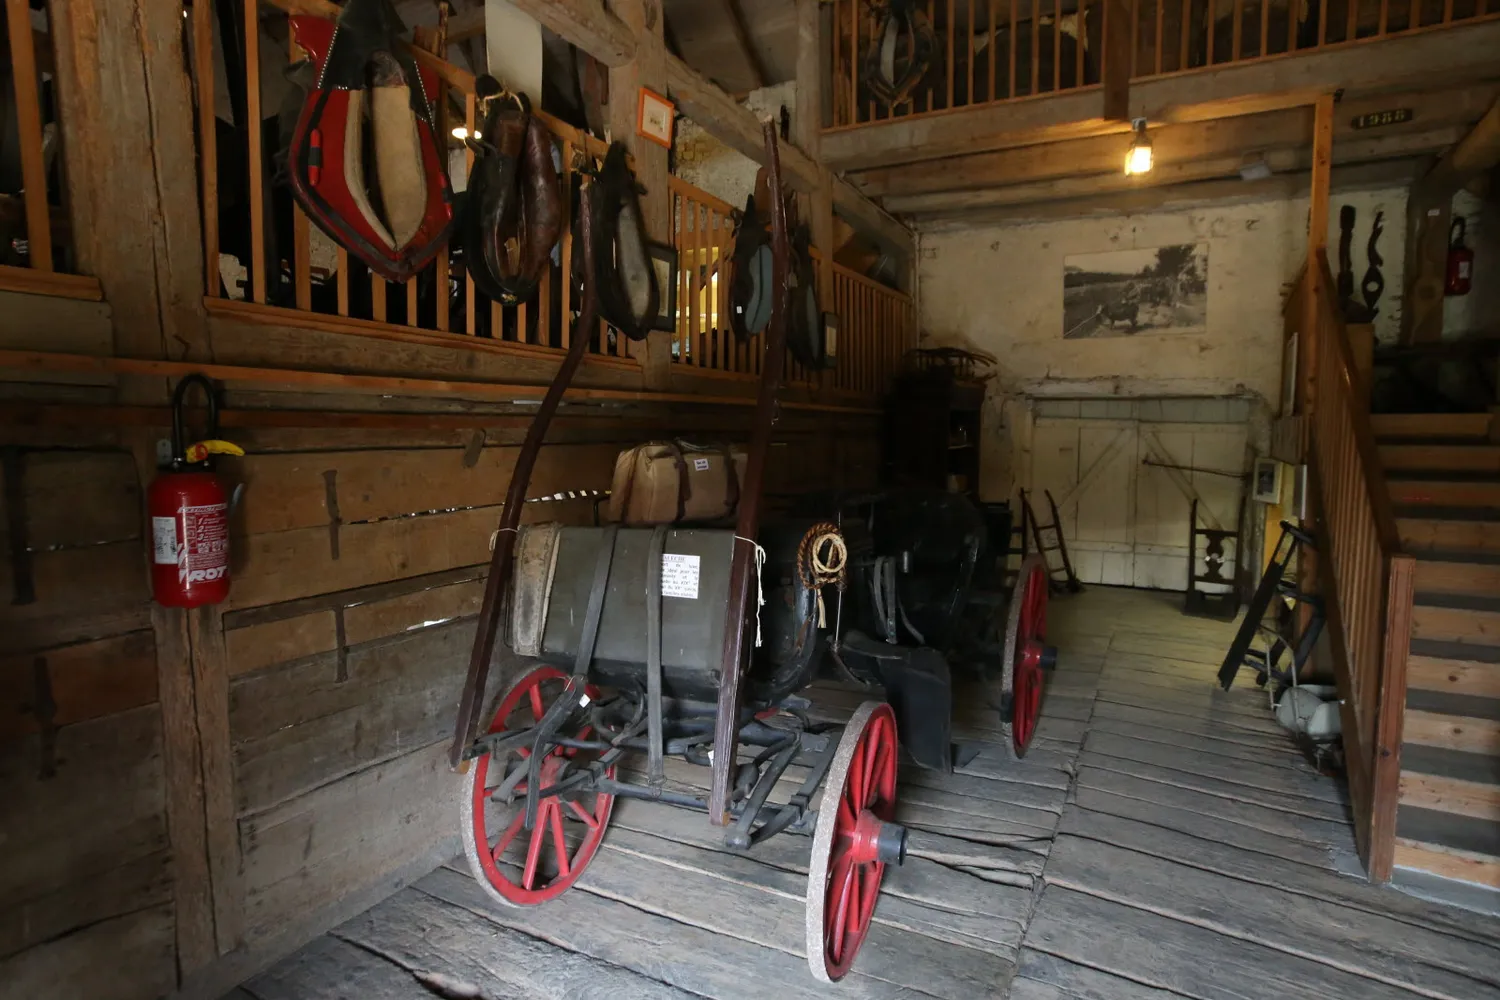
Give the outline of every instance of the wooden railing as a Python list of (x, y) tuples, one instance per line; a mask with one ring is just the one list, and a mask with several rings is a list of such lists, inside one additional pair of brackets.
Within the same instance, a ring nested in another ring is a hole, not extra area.
[[(332, 16), (338, 9), (317, 0), (244, 0), (242, 25), (216, 25), (226, 42), (243, 37), (243, 46), (228, 45), (234, 127), (216, 118), (214, 62), (215, 4), (192, 4), (195, 88), (197, 92), (206, 295), (210, 312), (297, 325), (335, 326), (340, 330), (384, 336), (450, 334), (454, 343), (558, 354), (568, 348), (573, 310), (571, 282), (564, 280), (572, 261), (572, 236), (567, 213), (580, 159), (603, 156), (604, 143), (544, 113), (535, 113), (557, 141), (563, 171), (565, 226), (558, 253), (531, 301), (507, 307), (480, 294), (455, 248), (445, 247), (428, 267), (406, 283), (382, 280), (318, 232), (284, 185), (273, 183), (274, 155), (268, 145), (277, 123), (263, 118), (260, 21), (263, 11), (280, 18), (280, 11)], [(439, 135), (451, 151), (462, 145), (449, 131), (460, 123), (473, 132), (478, 112), (472, 75), (423, 51), (421, 61), (439, 76)], [(590, 355), (634, 365), (628, 340), (602, 322)], [(442, 45), (419, 27), (415, 46), (436, 51)], [(242, 162), (221, 170), (220, 146), (232, 149)], [(287, 32), (288, 61), (304, 58)], [(474, 162), (471, 150), (465, 157), (466, 170)]]
[[(1414, 558), (1404, 553), (1369, 419), (1367, 387), (1354, 363), (1346, 329), (1335, 308), (1336, 290), (1325, 252), (1320, 250), (1306, 271), (1287, 319), (1294, 328), (1313, 316), (1310, 347), (1302, 352), (1313, 385), (1308, 420), (1308, 460), (1319, 529), (1315, 576), (1324, 600), (1341, 691), (1344, 745), (1358, 839), (1372, 878), (1383, 881), (1390, 876), (1400, 764), (1399, 755), (1413, 592)], [(1317, 300), (1309, 310), (1306, 296)]]
[[(831, 55), (832, 127), (845, 127), (1094, 86), (1104, 78), (1106, 0), (927, 0), (926, 11), (938, 39), (931, 65), (907, 98), (893, 107), (875, 99), (866, 78), (866, 58), (877, 30), (872, 0), (833, 0)], [(1217, 68), (1225, 65), (1366, 42), (1495, 16), (1489, 0), (1128, 0), (1132, 79)], [(897, 57), (904, 59), (910, 47), (903, 37)]]
[[(685, 370), (752, 379), (759, 376), (761, 353), (760, 335), (742, 343), (732, 331), (729, 320), (730, 269), (734, 243), (735, 208), (675, 176), (669, 178), (674, 223), (673, 242), (678, 254), (676, 329), (673, 336), (673, 362)], [(833, 263), (833, 300), (822, 305), (840, 318), (833, 368), (814, 373), (788, 357), (785, 380), (794, 385), (815, 386), (867, 396), (880, 396), (890, 384), (904, 352), (917, 344), (915, 314), (911, 298), (841, 265)], [(821, 253), (813, 248), (814, 261), (821, 261)]]
[(0, 169), (0, 289), (92, 299), (102, 298), (97, 280), (71, 273), (76, 270), (62, 166), (62, 136), (59, 99), (55, 79), (50, 12), (33, 12), (24, 0), (7, 0), (5, 23), (11, 92), (0, 113), (16, 133), (18, 162), (8, 160)]

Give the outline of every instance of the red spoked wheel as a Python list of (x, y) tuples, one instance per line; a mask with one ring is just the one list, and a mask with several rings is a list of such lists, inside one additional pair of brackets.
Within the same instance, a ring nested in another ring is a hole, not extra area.
[[(535, 826), (530, 831), (524, 830), (526, 779), (516, 784), (514, 803), (496, 795), (515, 756), (508, 754), (500, 760), (488, 754), (476, 758), (468, 773), (461, 798), (461, 822), (465, 852), (474, 877), (494, 900), (508, 906), (536, 905), (554, 899), (575, 884), (598, 850), (611, 815), (614, 796), (585, 791), (574, 797), (550, 797), (540, 800)], [(526, 728), (537, 724), (566, 688), (569, 675), (551, 666), (541, 666), (520, 678), (502, 697), (488, 731), (494, 733)], [(569, 766), (587, 766), (593, 751), (554, 746), (541, 765), (541, 787), (553, 785)], [(557, 735), (586, 740), (593, 734), (590, 725), (565, 724)], [(524, 760), (530, 756), (529, 748), (512, 752)], [(585, 692), (593, 699), (599, 693), (590, 686)], [(606, 773), (613, 778), (613, 766)]]
[(891, 822), (895, 812), (898, 748), (895, 718), (889, 704), (871, 701), (859, 706), (845, 729), (826, 777), (814, 835), (806, 901), (806, 954), (814, 977), (826, 982), (837, 982), (850, 970), (872, 922), (886, 862), (900, 860), (905, 850), (905, 831)]
[(1044, 683), (1044, 670), (1051, 668), (1055, 661), (1055, 650), (1045, 645), (1047, 607), (1049, 588), (1047, 567), (1040, 554), (1033, 554), (1023, 562), (1010, 598), (1003, 654), (1002, 690), (1002, 730), (1008, 738), (1007, 745), (1016, 759), (1023, 758), (1035, 733), (1040, 714)]

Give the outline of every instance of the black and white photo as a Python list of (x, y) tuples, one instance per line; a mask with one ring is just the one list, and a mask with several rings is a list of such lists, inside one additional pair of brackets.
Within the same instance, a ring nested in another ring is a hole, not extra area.
[(1064, 258), (1064, 335), (1066, 339), (1203, 332), (1206, 328), (1207, 309), (1208, 244), (1200, 243), (1071, 255)]

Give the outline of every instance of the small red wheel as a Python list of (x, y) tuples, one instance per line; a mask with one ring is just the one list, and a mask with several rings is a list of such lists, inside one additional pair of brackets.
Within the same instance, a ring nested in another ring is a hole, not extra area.
[[(884, 824), (890, 823), (895, 812), (898, 750), (895, 716), (888, 703), (869, 701), (859, 707), (845, 729), (826, 778), (813, 841), (805, 911), (807, 956), (814, 977), (826, 982), (837, 982), (850, 970), (871, 924), (885, 867), (880, 850)], [(900, 847), (904, 852), (904, 831), (895, 828), (901, 838)]]
[[(537, 905), (560, 896), (576, 882), (596, 854), (611, 816), (614, 796), (588, 791), (571, 800), (551, 796), (540, 801), (535, 825), (529, 833), (524, 828), (526, 780), (516, 785), (517, 800), (511, 804), (495, 798), (496, 787), (504, 781), (507, 766), (491, 767), (492, 755), (478, 756), (468, 773), (461, 797), (461, 823), (465, 853), (476, 880), (496, 902), (511, 906)], [(502, 697), (488, 732), (494, 733), (534, 726), (562, 693), (569, 676), (555, 667), (542, 666), (521, 677)], [(554, 746), (541, 765), (542, 787), (550, 786), (568, 764), (583, 765), (589, 752)], [(593, 730), (586, 723), (570, 732), (565, 725), (558, 735), (587, 740)], [(530, 749), (515, 750), (523, 759), (530, 755)], [(591, 685), (586, 692), (594, 698), (599, 694)], [(606, 773), (613, 778), (613, 766)]]
[(1046, 617), (1049, 588), (1047, 566), (1039, 554), (1033, 554), (1022, 563), (1009, 604), (1002, 665), (1002, 706), (1008, 705), (1008, 712), (1002, 707), (1002, 730), (1007, 737), (1007, 744), (1016, 759), (1023, 758), (1035, 733), (1039, 718), (1044, 684), (1043, 669), (1050, 666), (1055, 654), (1045, 645)]

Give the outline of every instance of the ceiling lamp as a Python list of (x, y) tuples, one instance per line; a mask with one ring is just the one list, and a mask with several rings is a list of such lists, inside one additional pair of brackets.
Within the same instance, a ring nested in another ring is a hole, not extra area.
[(1144, 116), (1133, 120), (1133, 138), (1125, 158), (1124, 171), (1126, 175), (1137, 175), (1149, 172), (1153, 165), (1153, 155), (1151, 142), (1146, 131), (1147, 120)]
[(453, 137), (461, 141), (467, 140), (472, 137), (475, 141), (482, 139), (482, 134), (479, 130), (470, 131), (467, 127), (460, 125), (452, 129), (451, 133)]

